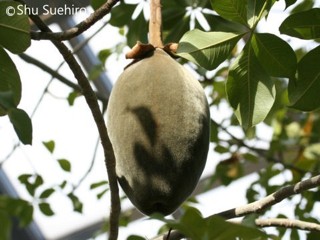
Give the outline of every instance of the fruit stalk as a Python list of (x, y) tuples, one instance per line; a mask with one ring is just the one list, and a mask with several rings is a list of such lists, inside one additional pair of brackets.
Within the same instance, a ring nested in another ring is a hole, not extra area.
[(150, 3), (150, 13), (149, 32), (149, 43), (153, 45), (155, 47), (163, 48), (162, 38), (161, 33), (162, 18), (161, 11), (161, 0), (151, 0)]

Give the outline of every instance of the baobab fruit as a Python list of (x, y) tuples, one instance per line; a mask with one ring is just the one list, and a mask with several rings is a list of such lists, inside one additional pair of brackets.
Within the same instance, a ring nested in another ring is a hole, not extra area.
[(111, 142), (113, 146), (116, 160), (116, 171), (119, 183), (130, 200), (142, 213), (149, 215), (156, 212), (167, 215), (175, 211), (179, 206), (194, 190), (205, 166), (209, 143), (209, 124), (210, 120), (208, 104), (201, 84), (183, 67), (162, 50), (157, 48), (150, 57), (145, 58), (131, 65), (121, 74), (112, 91), (109, 101), (107, 113), (107, 126)]

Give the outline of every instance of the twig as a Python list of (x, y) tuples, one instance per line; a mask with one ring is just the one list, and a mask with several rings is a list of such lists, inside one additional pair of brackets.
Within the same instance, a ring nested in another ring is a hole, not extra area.
[[(26, 54), (23, 53), (18, 56), (26, 62), (34, 65), (38, 67), (44, 71), (48, 73), (53, 77), (66, 85), (70, 87), (75, 91), (79, 93), (82, 93), (81, 87), (77, 84), (74, 83), (60, 74), (55, 70), (51, 68), (42, 62)], [(98, 99), (104, 102), (106, 102), (109, 100), (97, 92), (94, 93), (96, 94)]]
[(149, 32), (149, 43), (153, 45), (155, 47), (163, 48), (163, 45), (161, 35), (162, 16), (161, 15), (161, 1), (159, 0), (151, 0), (150, 5), (150, 13)]
[[(117, 183), (117, 179), (115, 169), (115, 159), (112, 146), (110, 140), (108, 136), (107, 129), (103, 117), (98, 104), (96, 96), (89, 82), (77, 61), (70, 51), (62, 42), (55, 40), (51, 40), (63, 57), (66, 62), (69, 66), (78, 82), (81, 88), (86, 101), (90, 109), (98, 129), (99, 134), (103, 148), (106, 164), (111, 195), (111, 208), (109, 220), (110, 221), (109, 240), (116, 240), (118, 235), (118, 224), (121, 205), (120, 207), (119, 191)], [(51, 32), (50, 28), (41, 20), (39, 16), (33, 15), (29, 16), (42, 32)], [(19, 0), (20, 2), (23, 0)]]
[(185, 239), (185, 235), (176, 230), (174, 230), (170, 232), (170, 236), (169, 234), (166, 234), (159, 236), (156, 237), (151, 239), (152, 240), (178, 240)]
[(112, 8), (119, 0), (109, 0), (105, 3), (87, 18), (78, 24), (71, 28), (65, 31), (61, 32), (35, 32), (31, 31), (30, 34), (32, 39), (35, 40), (57, 40), (59, 41), (68, 40), (74, 37), (79, 35), (88, 29), (93, 25), (99, 20), (103, 18), (104, 16), (110, 12)]
[[(269, 162), (278, 163), (285, 167), (285, 168), (293, 170), (297, 172), (302, 175), (303, 175), (308, 172), (305, 170), (295, 166), (291, 164), (286, 163), (280, 158), (281, 159), (271, 156), (269, 156), (266, 150), (259, 148), (253, 147), (249, 145), (243, 140), (238, 138), (228, 131), (228, 129), (220, 124), (213, 120), (211, 121), (213, 121), (224, 131), (231, 137), (233, 141), (235, 141), (238, 146), (247, 148), (248, 149), (253, 152), (257, 153), (257, 154), (265, 159)], [(317, 172), (315, 171), (308, 171), (309, 172), (312, 174), (317, 174)]]
[(48, 73), (55, 78), (66, 85), (70, 87), (76, 91), (80, 93), (81, 93), (81, 89), (80, 86), (74, 83), (66, 78), (60, 74), (55, 70), (51, 68), (42, 62), (24, 53), (20, 54), (18, 56), (26, 62), (32, 64), (36, 66), (42, 70)]
[(276, 204), (289, 197), (302, 192), (319, 186), (320, 184), (320, 175), (311, 178), (297, 183), (296, 184), (284, 187), (266, 197), (246, 205), (242, 206), (222, 212), (215, 214), (223, 217), (227, 219), (236, 218), (234, 217), (239, 217), (253, 213), (257, 213), (261, 212), (265, 210), (269, 207)]
[(11, 150), (4, 158), (0, 160), (0, 168), (2, 168), (3, 164), (10, 159), (10, 158), (17, 148), (20, 147), (21, 144), (20, 141), (18, 142), (17, 143), (13, 145)]
[(89, 167), (77, 183), (78, 184), (74, 184), (73, 189), (74, 192), (78, 187), (79, 189), (79, 187), (88, 176), (89, 174), (92, 170), (95, 162), (99, 144), (99, 139), (97, 139), (95, 146), (94, 151), (91, 162)]
[(257, 219), (255, 220), (255, 224), (260, 227), (279, 227), (292, 228), (304, 230), (313, 231), (320, 231), (320, 224), (292, 219), (278, 218), (271, 218), (269, 219)]
[(73, 53), (77, 53), (79, 51), (86, 45), (99, 33), (105, 28), (108, 23), (109, 22), (105, 22), (104, 24), (103, 22), (103, 25), (99, 27), (96, 31), (84, 40), (78, 44), (73, 48)]

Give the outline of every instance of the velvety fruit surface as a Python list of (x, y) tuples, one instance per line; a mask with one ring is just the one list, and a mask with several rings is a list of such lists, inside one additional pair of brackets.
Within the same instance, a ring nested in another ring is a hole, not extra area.
[(206, 162), (209, 143), (209, 126), (210, 120), (208, 103), (201, 84), (195, 79), (193, 75), (161, 49), (156, 49), (153, 55), (129, 66), (120, 76), (113, 89), (109, 101), (107, 113), (107, 127), (114, 150), (116, 159), (116, 171), (120, 185), (131, 201), (141, 212), (147, 215), (157, 212), (167, 215), (176, 210), (185, 199), (189, 197), (198, 182)]

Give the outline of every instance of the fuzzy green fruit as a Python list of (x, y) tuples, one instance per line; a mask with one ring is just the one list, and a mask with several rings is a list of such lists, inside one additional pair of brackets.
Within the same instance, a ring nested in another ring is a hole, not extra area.
[(161, 49), (156, 49), (153, 55), (129, 66), (121, 75), (113, 88), (109, 101), (107, 113), (107, 126), (111, 142), (114, 149), (116, 160), (116, 170), (119, 183), (133, 204), (143, 213), (147, 215), (158, 212), (166, 216), (176, 210), (179, 206), (194, 190), (205, 166), (209, 143), (209, 126), (210, 120), (208, 103), (201, 84), (183, 67)]

